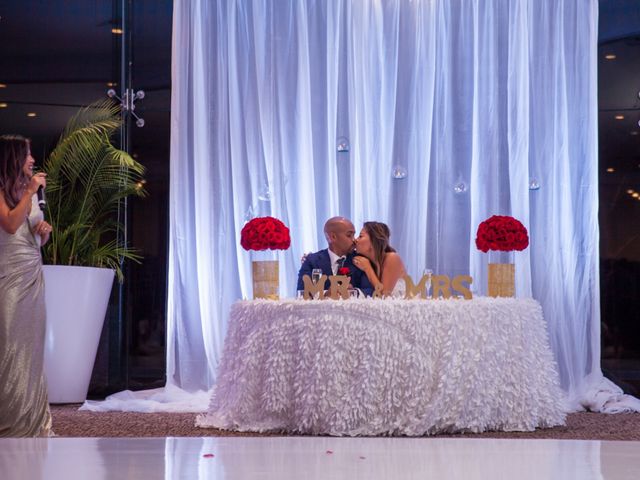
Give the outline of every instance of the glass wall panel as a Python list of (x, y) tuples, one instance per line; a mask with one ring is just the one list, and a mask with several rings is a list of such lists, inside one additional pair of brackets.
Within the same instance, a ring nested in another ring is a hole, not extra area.
[[(599, 45), (599, 123), (600, 195), (601, 266), (602, 366), (605, 374), (621, 386), (627, 393), (640, 394), (640, 125), (640, 37), (632, 36)], [(640, 31), (640, 24), (635, 27)]]

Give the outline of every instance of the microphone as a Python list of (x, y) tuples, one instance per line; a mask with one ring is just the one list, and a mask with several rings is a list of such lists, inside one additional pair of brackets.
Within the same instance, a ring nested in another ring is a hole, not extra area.
[(38, 204), (41, 210), (44, 211), (46, 206), (46, 200), (43, 186), (39, 186), (38, 190), (37, 191), (37, 196)]

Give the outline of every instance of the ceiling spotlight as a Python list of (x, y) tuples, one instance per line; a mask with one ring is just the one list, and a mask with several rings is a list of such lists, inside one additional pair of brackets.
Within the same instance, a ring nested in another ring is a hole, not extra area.
[(609, 167), (605, 170), (609, 173), (611, 173), (615, 172), (615, 169), (613, 167)]
[(111, 31), (113, 34), (117, 34), (119, 35), (123, 33), (123, 30), (120, 28), (112, 28)]
[(27, 117), (31, 117), (32, 118), (37, 116), (38, 115), (34, 112), (29, 112), (28, 114), (27, 112)]
[(640, 197), (640, 194), (638, 192), (634, 192), (631, 196), (634, 198), (636, 198)]
[(625, 118), (624, 115), (616, 115), (615, 118), (617, 120), (623, 120)]
[(606, 56), (605, 54), (605, 59), (609, 60), (613, 60), (617, 58), (615, 54), (607, 54)]
[(117, 86), (117, 83), (115, 82), (108, 82), (106, 85), (109, 87), (113, 87)]
[(0, 83), (0, 88), (7, 88), (7, 85), (3, 83)]
[(631, 130), (630, 135), (635, 136), (636, 136), (638, 135), (638, 131), (632, 131)]
[(0, 108), (7, 108), (8, 106), (8, 104), (3, 102), (1, 103), (0, 104)]
[(632, 194), (636, 192), (632, 189), (628, 189), (627, 192), (627, 193), (631, 195)]

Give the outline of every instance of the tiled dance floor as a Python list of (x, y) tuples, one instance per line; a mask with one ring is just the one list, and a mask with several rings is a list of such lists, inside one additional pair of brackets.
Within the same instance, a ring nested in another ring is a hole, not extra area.
[(529, 440), (422, 438), (244, 437), (210, 437), (202, 438), (86, 438), (18, 439), (0, 439), (0, 479), (80, 479), (87, 480), (116, 479), (249, 479), (310, 480), (319, 478), (336, 479), (474, 479), (582, 479), (640, 479), (640, 442), (556, 440)]

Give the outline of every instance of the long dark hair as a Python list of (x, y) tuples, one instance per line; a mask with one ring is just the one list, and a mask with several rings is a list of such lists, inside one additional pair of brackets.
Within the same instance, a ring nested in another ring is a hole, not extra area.
[(390, 229), (385, 223), (371, 221), (363, 223), (363, 227), (369, 236), (374, 257), (374, 268), (379, 279), (380, 277), (385, 255), (387, 253), (396, 251), (389, 245), (390, 233)]
[(30, 141), (24, 137), (17, 135), (2, 135), (0, 138), (0, 189), (9, 208), (13, 209), (18, 203), (22, 195), (22, 191), (29, 179), (23, 170), (24, 165), (30, 150)]

